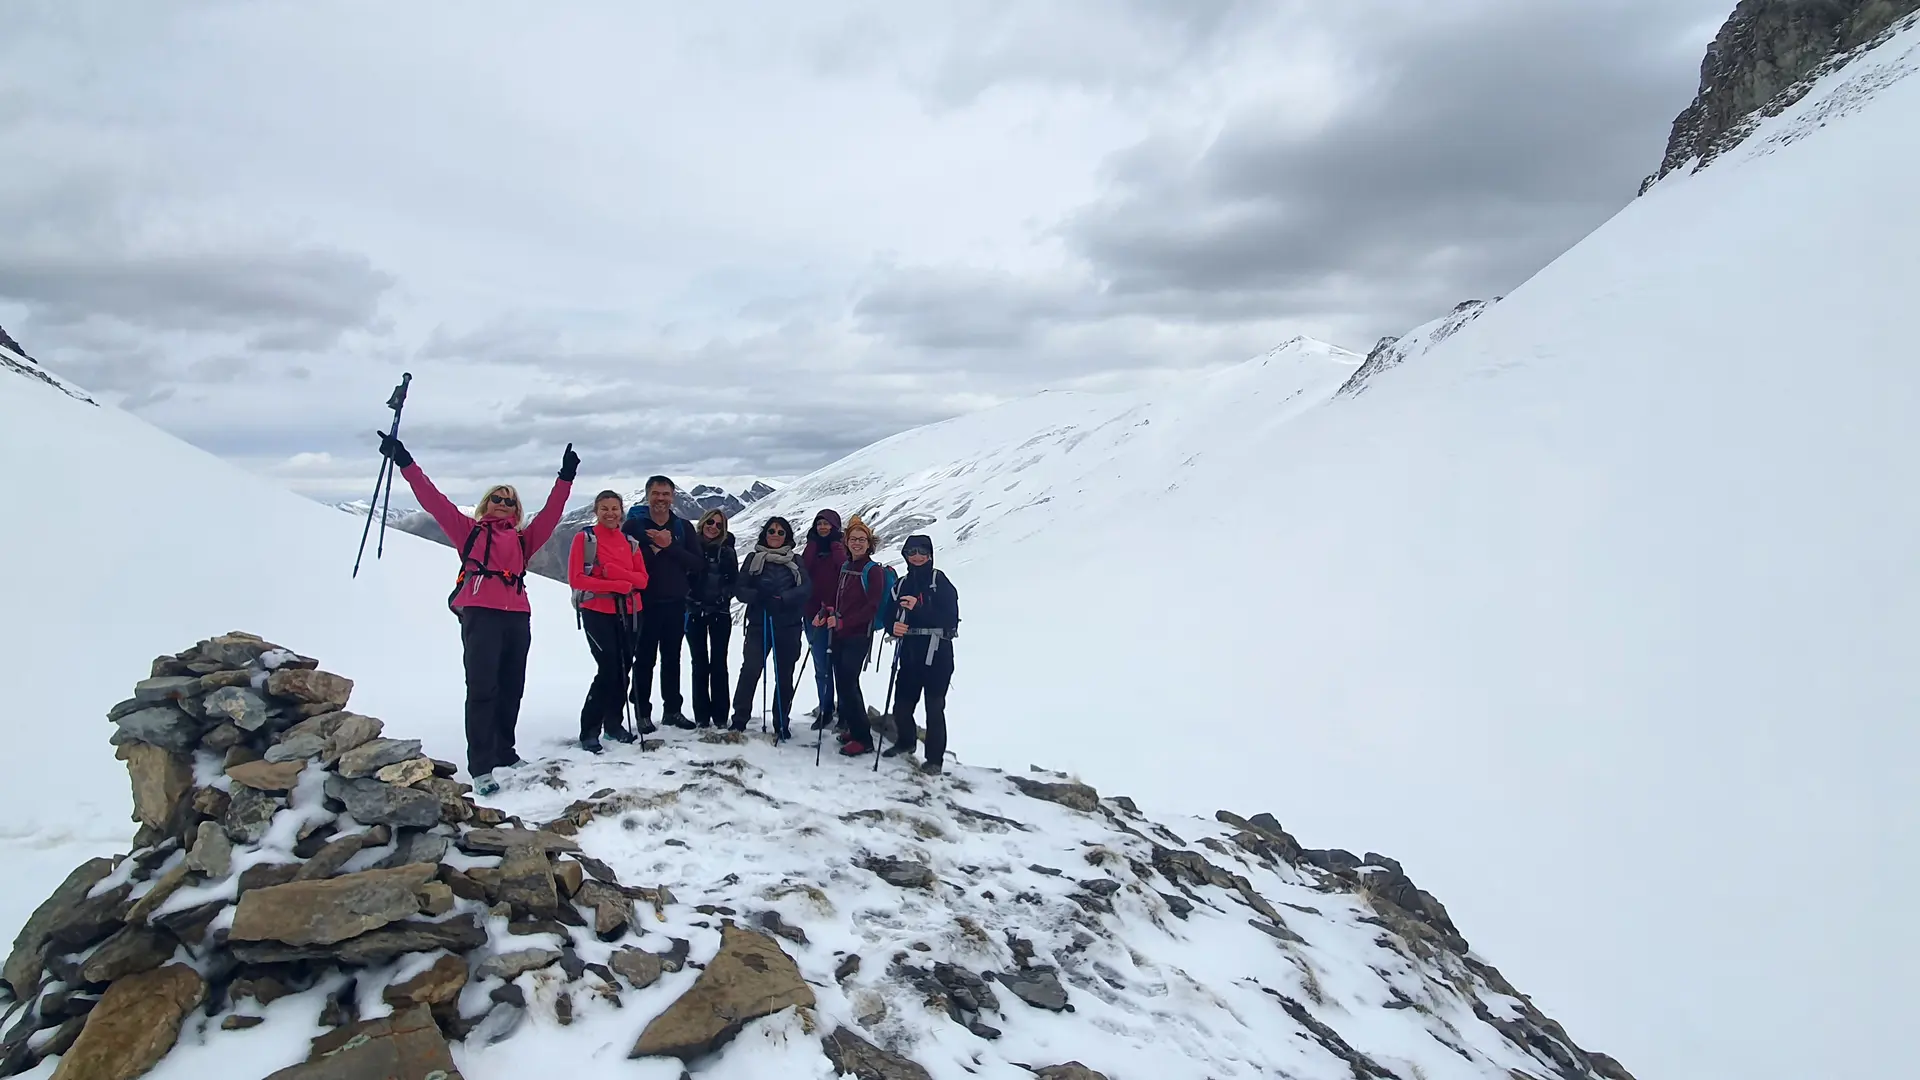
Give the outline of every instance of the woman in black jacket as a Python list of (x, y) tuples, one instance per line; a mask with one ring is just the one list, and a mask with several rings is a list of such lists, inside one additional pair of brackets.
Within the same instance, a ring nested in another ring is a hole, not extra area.
[(924, 692), (926, 709), (926, 752), (922, 772), (941, 773), (947, 740), (945, 705), (954, 670), (954, 640), (960, 620), (957, 591), (944, 573), (933, 566), (932, 538), (918, 534), (909, 537), (902, 548), (908, 565), (898, 584), (891, 634), (896, 638), (896, 697), (893, 711), (896, 739), (883, 756), (895, 757), (913, 753), (918, 739), (913, 713)]
[(785, 518), (774, 516), (764, 524), (753, 551), (742, 560), (733, 595), (746, 604), (742, 668), (734, 696), (732, 730), (745, 731), (752, 711), (754, 691), (766, 667), (767, 654), (772, 653), (777, 680), (774, 684), (776, 742), (791, 738), (790, 720), (795, 666), (799, 657), (804, 607), (811, 587), (793, 544), (792, 527)]
[(691, 582), (685, 631), (692, 668), (691, 704), (696, 727), (724, 726), (730, 697), (728, 683), (728, 651), (732, 628), (731, 607), (738, 570), (736, 547), (724, 512), (715, 508), (702, 516), (696, 534), (704, 565)]

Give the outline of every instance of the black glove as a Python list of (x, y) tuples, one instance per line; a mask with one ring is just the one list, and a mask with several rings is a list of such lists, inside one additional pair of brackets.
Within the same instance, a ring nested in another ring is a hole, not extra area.
[(389, 458), (398, 468), (406, 468), (413, 465), (414, 460), (399, 439), (384, 432), (377, 432), (380, 439), (380, 451), (383, 456)]
[(570, 442), (564, 450), (562, 464), (558, 474), (559, 479), (570, 482), (575, 479), (580, 460), (579, 456), (575, 453)]

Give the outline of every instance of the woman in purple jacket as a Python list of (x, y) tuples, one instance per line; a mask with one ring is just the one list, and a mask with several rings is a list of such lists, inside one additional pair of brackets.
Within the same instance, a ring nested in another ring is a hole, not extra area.
[(580, 460), (568, 443), (558, 476), (540, 513), (522, 530), (524, 508), (514, 487), (502, 484), (490, 487), (470, 514), (455, 505), (438, 490), (399, 440), (381, 433), (381, 450), (399, 469), (423, 509), (435, 519), (460, 554), (461, 570), (448, 604), (460, 621), (466, 681), (465, 721), (468, 763), (476, 794), (484, 796), (498, 792), (494, 770), (522, 763), (514, 744), (530, 642), (530, 609), (524, 581), (528, 559), (549, 539), (559, 523)]

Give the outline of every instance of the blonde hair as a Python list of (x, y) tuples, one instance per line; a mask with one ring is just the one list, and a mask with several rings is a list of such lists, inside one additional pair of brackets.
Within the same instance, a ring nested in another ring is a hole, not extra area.
[(727, 535), (729, 528), (729, 521), (724, 511), (718, 508), (713, 508), (704, 513), (699, 520), (697, 531), (703, 531), (706, 524), (711, 520), (718, 519), (721, 527), (722, 536)]
[(524, 505), (515, 487), (509, 484), (497, 484), (488, 488), (482, 496), (472, 512), (472, 517), (477, 521), (485, 519), (490, 499), (497, 493), (504, 493), (514, 500), (513, 513), (513, 521), (516, 529), (521, 529), (524, 521)]
[(843, 529), (843, 537), (848, 540), (857, 531), (866, 537), (869, 555), (875, 554), (875, 533), (861, 518), (855, 513)]

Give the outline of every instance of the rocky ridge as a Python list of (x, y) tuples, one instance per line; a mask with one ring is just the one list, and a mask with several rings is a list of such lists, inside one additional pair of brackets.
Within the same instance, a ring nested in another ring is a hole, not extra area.
[(90, 396), (48, 372), (32, 357), (4, 329), (0, 327), (0, 371), (9, 371), (47, 384), (71, 397), (89, 404), (98, 404)]
[[(990, 1066), (1058, 1080), (1105, 1080), (1148, 1049), (1209, 1072), (1248, 1061), (1303, 1077), (1631, 1080), (1612, 1058), (1584, 1051), (1471, 950), (1444, 907), (1385, 856), (1303, 847), (1266, 813), (1182, 824), (1192, 841), (1070, 776), (963, 768), (938, 778), (797, 765), (795, 755), (729, 732), (655, 743), (644, 757), (554, 761), (516, 771), (496, 807), (476, 805), (450, 766), (346, 707), (354, 686), (307, 656), (234, 632), (160, 659), (108, 717), (132, 786), (138, 828), (129, 854), (81, 864), (31, 917), (5, 961), (0, 1076), (48, 1066), (55, 1080), (129, 1080), (303, 1007), (321, 1030), (303, 1054), (257, 1070), (275, 1080), (454, 1080), (460, 1059), (511, 1039), (616, 1040), (630, 1056), (710, 1066), (718, 1055), (780, 1052), (825, 1059), (839, 1074), (884, 1080), (961, 1075)], [(538, 1049), (557, 1068), (558, 1042)]]
[(1459, 303), (1445, 316), (1422, 325), (1402, 335), (1384, 337), (1379, 340), (1358, 368), (1336, 393), (1336, 397), (1354, 397), (1364, 392), (1372, 380), (1388, 370), (1425, 353), (1451, 337), (1497, 304), (1501, 298), (1495, 297), (1490, 300), (1469, 300)]
[(1701, 67), (1700, 87), (1694, 101), (1676, 117), (1661, 165), (1642, 185), (1642, 193), (1671, 172), (1703, 168), (1721, 154), (1742, 142), (1760, 121), (1779, 114), (1802, 98), (1816, 80), (1881, 42), (1920, 7), (1920, 0), (1741, 0), (1709, 46)]

